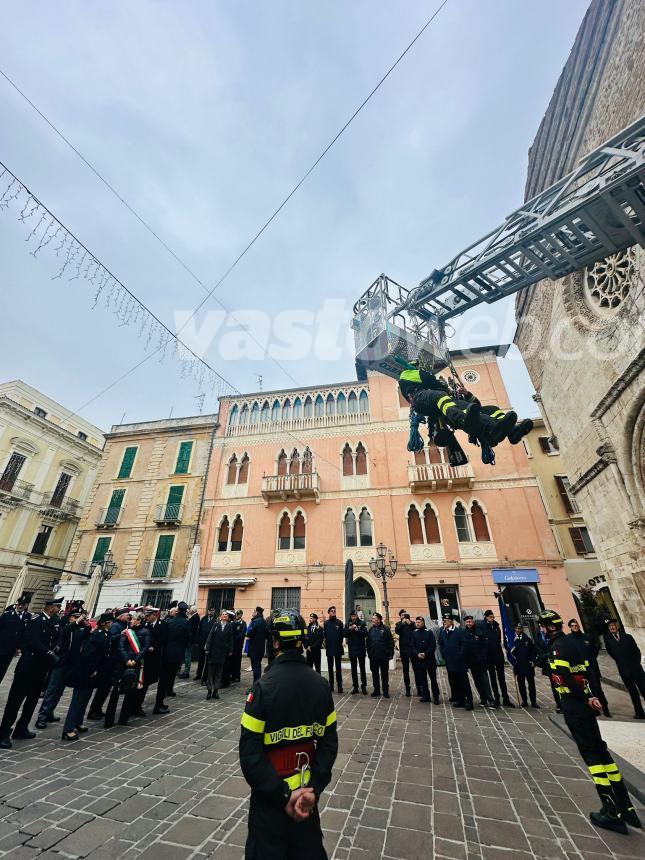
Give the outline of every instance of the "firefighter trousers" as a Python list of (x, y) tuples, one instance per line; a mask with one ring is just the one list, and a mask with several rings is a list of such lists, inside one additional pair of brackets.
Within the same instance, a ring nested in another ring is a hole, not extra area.
[(257, 798), (252, 792), (250, 803), (248, 825), (249, 829), (245, 849), (245, 860), (304, 860), (329, 860), (323, 844), (323, 835), (317, 806), (306, 821), (296, 822), (273, 804)]

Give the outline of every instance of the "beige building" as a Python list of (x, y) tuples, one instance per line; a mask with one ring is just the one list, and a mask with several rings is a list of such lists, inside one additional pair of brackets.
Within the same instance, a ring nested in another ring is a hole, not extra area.
[[(563, 473), (570, 478), (570, 493), (584, 516), (600, 566), (624, 624), (645, 649), (645, 386), (644, 382), (645, 256), (642, 248), (636, 246), (557, 281), (546, 280), (518, 295), (516, 306), (518, 325), (516, 339), (536, 390), (549, 435), (558, 438)], [(645, 100), (645, 54), (642, 37), (645, 30), (645, 4), (640, 0), (592, 0), (530, 152), (526, 192), (527, 200), (571, 171), (581, 158), (642, 115)]]
[[(107, 435), (104, 456), (89, 497), (70, 556), (69, 569), (87, 575), (110, 551), (117, 567), (114, 576), (103, 586), (97, 611), (125, 604), (151, 603), (165, 608), (183, 581), (192, 549), (199, 537), (199, 526), (205, 481), (217, 416), (204, 415), (113, 426)], [(66, 576), (60, 593), (68, 599), (83, 599), (88, 582), (78, 577)]]
[(4, 607), (13, 586), (25, 564), (27, 568), (23, 591), (33, 595), (33, 605), (36, 609), (46, 596), (50, 596), (65, 564), (81, 513), (92, 487), (102, 455), (104, 437), (99, 429), (22, 381), (0, 383), (0, 607)]
[(563, 459), (555, 439), (551, 438), (543, 419), (534, 419), (534, 429), (523, 442), (532, 471), (535, 476), (555, 540), (563, 560), (565, 574), (577, 601), (580, 587), (590, 588), (594, 593), (599, 609), (612, 616), (618, 613), (595, 550), (594, 542), (576, 498), (571, 490), (571, 483), (564, 469)]

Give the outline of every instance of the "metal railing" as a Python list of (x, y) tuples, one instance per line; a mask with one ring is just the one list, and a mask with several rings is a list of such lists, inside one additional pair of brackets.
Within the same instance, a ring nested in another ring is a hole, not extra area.
[(100, 508), (96, 522), (97, 528), (106, 528), (115, 527), (119, 525), (121, 521), (122, 514), (124, 510), (124, 506), (116, 507), (112, 507)]
[(172, 569), (173, 559), (158, 559), (146, 559), (144, 563), (144, 568), (147, 578), (154, 579), (163, 579), (169, 577)]
[(260, 421), (252, 424), (248, 422), (243, 424), (229, 425), (226, 431), (226, 436), (241, 436), (248, 435), (312, 429), (318, 429), (329, 426), (337, 426), (351, 424), (362, 424), (370, 421), (370, 411), (360, 412), (330, 415), (324, 415), (296, 418), (296, 419), (273, 421)]
[(29, 501), (34, 489), (34, 484), (10, 477), (0, 478), (0, 491), (7, 493), (14, 497), (23, 501)]
[(320, 484), (319, 475), (316, 471), (312, 473), (283, 475), (264, 476), (262, 480), (262, 493), (273, 494), (300, 494), (315, 493), (319, 492)]
[(154, 517), (154, 523), (181, 523), (183, 512), (183, 504), (171, 504), (167, 503), (165, 504), (157, 505)]
[(456, 481), (463, 481), (474, 477), (473, 469), (470, 463), (462, 466), (452, 466), (446, 463), (434, 463), (432, 464), (412, 464), (408, 465), (408, 477), (409, 483), (431, 483)]

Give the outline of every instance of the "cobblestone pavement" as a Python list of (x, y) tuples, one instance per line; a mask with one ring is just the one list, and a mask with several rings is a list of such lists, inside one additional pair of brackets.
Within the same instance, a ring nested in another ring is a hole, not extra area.
[[(430, 706), (404, 696), (397, 671), (391, 700), (346, 695), (336, 696), (339, 719), (340, 750), (333, 781), (321, 801), (325, 842), (330, 858), (432, 858), (513, 858), (645, 858), (645, 835), (633, 830), (626, 837), (596, 830), (588, 823), (588, 811), (599, 808), (596, 793), (571, 741), (547, 719), (553, 705), (545, 684), (540, 680), (540, 710), (456, 711), (446, 705)], [(111, 860), (123, 856), (172, 860), (211, 858), (234, 860), (242, 859), (246, 830), (247, 786), (239, 772), (237, 746), (244, 691), (238, 686), (223, 692), (221, 701), (205, 702), (202, 685), (191, 681), (178, 683), (171, 715), (135, 720), (128, 727), (94, 728), (73, 746), (60, 743), (60, 725), (52, 726), (30, 742), (15, 742), (13, 751), (0, 753), (0, 854), (13, 858), (84, 858)], [(629, 717), (626, 694), (609, 689), (612, 711)], [(0, 689), (0, 703), (5, 703), (7, 678)], [(445, 694), (446, 674), (440, 671), (440, 683)], [(58, 711), (64, 715), (67, 695)]]

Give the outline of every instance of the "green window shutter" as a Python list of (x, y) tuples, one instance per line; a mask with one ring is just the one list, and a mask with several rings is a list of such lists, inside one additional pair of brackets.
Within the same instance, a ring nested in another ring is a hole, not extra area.
[(180, 509), (183, 500), (184, 490), (184, 485), (170, 486), (167, 500), (165, 513), (166, 519), (179, 519)]
[(137, 451), (137, 447), (133, 446), (125, 449), (118, 475), (118, 479), (129, 478), (131, 475), (133, 466)]
[(174, 535), (163, 535), (159, 537), (156, 551), (155, 560), (168, 560), (171, 558), (174, 541)]
[(97, 542), (92, 560), (92, 563), (101, 563), (110, 547), (111, 541), (111, 537), (100, 537)]
[(104, 522), (106, 524), (116, 524), (118, 521), (120, 512), (125, 494), (125, 489), (118, 489), (113, 490), (109, 505), (106, 511)]
[(175, 474), (187, 474), (189, 468), (193, 444), (192, 440), (180, 444), (175, 470)]

